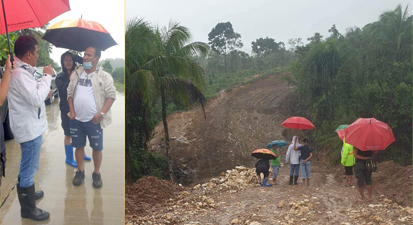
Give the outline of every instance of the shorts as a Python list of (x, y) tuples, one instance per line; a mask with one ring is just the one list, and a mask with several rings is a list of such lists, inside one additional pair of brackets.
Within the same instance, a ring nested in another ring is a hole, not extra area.
[(349, 176), (353, 175), (353, 166), (345, 166), (345, 175)]
[(259, 177), (260, 173), (263, 173), (264, 175), (264, 177), (268, 177), (269, 175), (269, 170), (263, 167), (260, 167), (256, 168), (256, 173)]
[(358, 188), (364, 188), (364, 184), (368, 185), (372, 185), (372, 180), (371, 175), (372, 177), (372, 172), (367, 171), (366, 165), (365, 161), (360, 161), (362, 162), (357, 162), (355, 165), (355, 176), (356, 174)]
[(70, 131), (72, 139), (72, 146), (75, 148), (81, 148), (86, 146), (86, 136), (87, 136), (89, 140), (90, 146), (94, 151), (102, 151), (103, 149), (103, 131), (100, 125), (100, 123), (96, 124), (94, 124), (91, 120), (87, 122), (82, 122), (75, 119), (71, 120), (70, 121)]
[(61, 125), (64, 131), (64, 135), (67, 136), (71, 136), (70, 131), (70, 121), (69, 123), (70, 119), (66, 112), (65, 113), (61, 111)]

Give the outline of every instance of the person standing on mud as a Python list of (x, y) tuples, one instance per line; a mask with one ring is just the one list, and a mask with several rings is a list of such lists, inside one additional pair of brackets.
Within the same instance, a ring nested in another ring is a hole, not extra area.
[(302, 186), (306, 185), (305, 184), (305, 180), (307, 179), (307, 186), (309, 186), (310, 174), (310, 160), (312, 157), (312, 150), (309, 148), (308, 143), (309, 139), (307, 138), (303, 138), (302, 142), (303, 144), (303, 146), (297, 147), (295, 142), (294, 144), (294, 151), (299, 151), (301, 152), (300, 159), (300, 166), (302, 178), (303, 181)]
[(271, 159), (270, 161), (273, 173), (273, 185), (276, 185), (276, 180), (279, 173), (280, 161), (280, 157), (279, 159), (280, 153), (278, 149), (278, 146), (275, 144), (274, 144), (271, 150), (276, 156), (278, 158), (274, 159)]
[(356, 174), (358, 190), (361, 197), (361, 199), (359, 199), (359, 202), (363, 202), (365, 201), (364, 192), (364, 184), (365, 184), (368, 194), (368, 202), (372, 202), (372, 171), (367, 170), (366, 162), (367, 160), (371, 160), (374, 155), (377, 154), (377, 150), (373, 151), (362, 151), (358, 149), (355, 147), (353, 147), (353, 154), (356, 159), (355, 162), (355, 174)]
[(353, 186), (352, 182), (353, 172), (353, 167), (355, 163), (355, 159), (353, 153), (353, 146), (347, 143), (344, 143), (341, 161), (341, 163), (345, 168), (345, 170), (346, 182), (344, 186), (347, 187)]
[(292, 141), (288, 148), (286, 155), (286, 163), (290, 163), (290, 180), (289, 185), (292, 185), (293, 183), (293, 178), (294, 180), (294, 185), (298, 185), (297, 180), (298, 180), (299, 170), (300, 165), (299, 158), (301, 154), (301, 152), (299, 151), (294, 151), (294, 145), (295, 143), (296, 147), (300, 147), (302, 145), (297, 142), (297, 136), (293, 136)]

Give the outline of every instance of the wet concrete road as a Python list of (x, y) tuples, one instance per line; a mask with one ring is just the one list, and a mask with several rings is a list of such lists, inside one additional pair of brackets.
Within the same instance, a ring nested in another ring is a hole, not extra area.
[[(103, 130), (104, 145), (103, 154), (103, 159), (100, 171), (102, 175), (103, 187), (99, 189), (92, 188), (92, 173), (94, 169), (93, 160), (85, 163), (85, 178), (83, 184), (77, 187), (71, 185), (76, 169), (65, 164), (64, 135), (61, 125), (59, 102), (56, 98), (54, 103), (46, 109), (49, 129), (43, 135), (43, 141), (40, 158), (39, 170), (34, 178), (36, 189), (45, 191), (44, 197), (36, 202), (37, 207), (50, 212), (50, 219), (42, 222), (38, 222), (21, 218), (20, 213), (20, 207), (15, 186), (19, 170), (21, 154), (20, 145), (11, 140), (6, 142), (7, 163), (6, 168), (6, 177), (3, 177), (0, 193), (0, 203), (4, 203), (0, 210), (0, 224), (12, 225), (27, 224), (124, 224), (124, 168), (125, 156), (124, 152), (125, 116), (125, 99), (123, 93), (117, 93), (117, 99), (112, 107), (113, 123)], [(88, 141), (85, 150), (88, 156), (93, 156)]]

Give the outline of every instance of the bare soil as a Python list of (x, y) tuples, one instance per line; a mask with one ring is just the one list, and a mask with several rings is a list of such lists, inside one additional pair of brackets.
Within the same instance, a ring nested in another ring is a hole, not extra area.
[[(167, 197), (163, 197), (162, 204), (156, 204), (146, 205), (146, 210), (133, 213), (126, 213), (126, 224), (133, 224), (412, 224), (413, 209), (411, 208), (412, 198), (411, 176), (412, 166), (400, 167), (393, 162), (386, 162), (378, 164), (379, 170), (373, 174), (373, 202), (358, 203), (359, 195), (356, 188), (343, 186), (342, 174), (343, 168), (339, 166), (335, 167), (327, 167), (318, 162), (311, 162), (311, 179), (310, 186), (301, 186), (301, 180), (298, 185), (289, 185), (289, 165), (282, 166), (277, 181), (277, 185), (270, 187), (262, 187), (257, 184), (246, 185), (244, 189), (229, 190), (221, 189), (219, 184), (209, 189), (207, 185), (203, 187), (187, 188), (183, 191), (177, 191), (166, 201)], [(399, 176), (388, 180), (388, 172), (384, 167), (396, 167), (401, 174), (409, 174), (404, 178)], [(136, 204), (147, 198), (135, 198), (131, 204)], [(212, 199), (214, 204), (206, 205), (202, 199)], [(127, 188), (126, 199), (134, 193), (128, 193), (131, 189)], [(154, 199), (156, 194), (163, 195), (161, 189), (153, 195)], [(392, 186), (390, 190), (383, 188)], [(402, 196), (402, 200), (398, 200), (398, 196)], [(392, 193), (397, 193), (396, 197)]]
[[(187, 186), (183, 189), (169, 189), (174, 183), (160, 183), (154, 178), (146, 178), (145, 182), (138, 180), (134, 187), (126, 187), (126, 223), (131, 224), (313, 224), (412, 224), (412, 166), (402, 167), (391, 161), (379, 163), (377, 172), (373, 173), (373, 202), (357, 203), (359, 196), (356, 188), (343, 187), (342, 177), (344, 170), (342, 166), (327, 167), (323, 161), (311, 160), (311, 186), (288, 185), (289, 175), (289, 165), (282, 165), (278, 179), (278, 185), (266, 188), (261, 187), (257, 184), (248, 185), (241, 189), (227, 191), (218, 186), (209, 188), (211, 178), (220, 178), (221, 173), (240, 165), (252, 168), (256, 160), (249, 155), (253, 150), (263, 147), (272, 140), (282, 139), (289, 142), (293, 134), (298, 134), (293, 131), (285, 129), (279, 125), (289, 116), (302, 114), (293, 93), (293, 87), (279, 79), (283, 74), (277, 74), (263, 78), (252, 83), (234, 88), (228, 93), (222, 91), (219, 96), (206, 104), (206, 121), (199, 107), (192, 110), (171, 115), (167, 118), (171, 140), (171, 152), (177, 181)], [(163, 126), (161, 122), (155, 129), (154, 136), (149, 145), (152, 151), (164, 154)], [(286, 148), (281, 148), (281, 162), (284, 161)], [(143, 195), (137, 192), (144, 192), (152, 187), (156, 190)], [(197, 184), (206, 184), (200, 188)]]

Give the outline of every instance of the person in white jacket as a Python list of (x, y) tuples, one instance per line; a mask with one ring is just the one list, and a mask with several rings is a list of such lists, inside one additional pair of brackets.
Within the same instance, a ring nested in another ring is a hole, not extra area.
[[(290, 163), (290, 180), (289, 185), (292, 185), (293, 183), (293, 178), (294, 180), (294, 185), (298, 185), (297, 181), (298, 179), (300, 165), (299, 162), (299, 158), (301, 154), (300, 151), (294, 151), (294, 143), (296, 138), (297, 140), (297, 136), (293, 136), (292, 141), (288, 148), (286, 155), (286, 163)], [(302, 145), (297, 142), (296, 147), (298, 147)]]
[(35, 192), (35, 188), (33, 179), (39, 167), (39, 162), (42, 139), (42, 133), (47, 130), (46, 113), (44, 100), (51, 96), (52, 92), (50, 88), (52, 77), (54, 73), (50, 65), (44, 68), (40, 84), (37, 82), (34, 76), (36, 63), (39, 56), (38, 42), (32, 36), (21, 36), (15, 43), (15, 58), (17, 68), (13, 71), (11, 76), (8, 97), (10, 124), (16, 142), (20, 144), (21, 148), (21, 158), (20, 169), (18, 177), (17, 190), (19, 200), (21, 207), (21, 217), (28, 218), (39, 221), (47, 220), (51, 214), (36, 207), (35, 200), (43, 196), (43, 191)]

